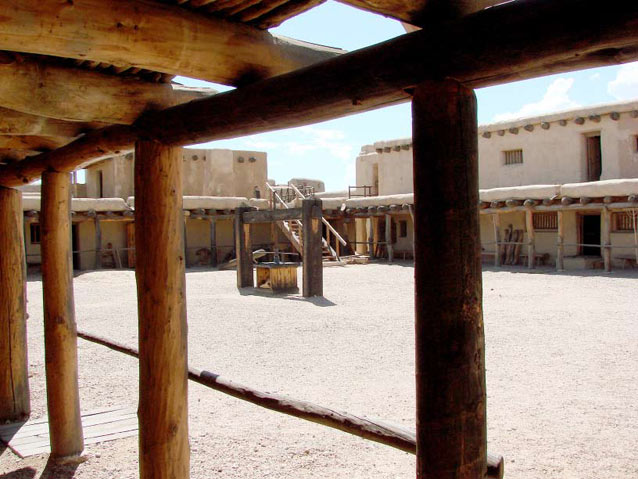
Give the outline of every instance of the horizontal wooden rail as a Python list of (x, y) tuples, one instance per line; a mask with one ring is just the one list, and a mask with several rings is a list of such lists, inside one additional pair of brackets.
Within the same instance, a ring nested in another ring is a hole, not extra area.
[(302, 208), (290, 208), (288, 209), (267, 210), (251, 211), (243, 213), (243, 222), (247, 224), (263, 223), (267, 223), (279, 221), (296, 220), (301, 219), (302, 215)]
[[(416, 438), (415, 433), (399, 426), (378, 422), (343, 412), (336, 411), (310, 402), (298, 400), (284, 396), (260, 391), (224, 378), (217, 374), (207, 371), (188, 367), (188, 379), (220, 392), (265, 408), (343, 431), (360, 437), (387, 445), (412, 454), (416, 454)], [(82, 339), (102, 345), (119, 352), (138, 358), (138, 351), (134, 348), (125, 345), (87, 332), (78, 331), (77, 335)], [(501, 455), (488, 454), (488, 478), (502, 479), (504, 472), (504, 459)]]

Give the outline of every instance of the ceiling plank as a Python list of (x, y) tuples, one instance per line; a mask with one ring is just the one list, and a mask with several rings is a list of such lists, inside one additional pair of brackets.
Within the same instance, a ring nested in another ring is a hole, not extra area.
[[(109, 127), (89, 134), (55, 151), (0, 169), (0, 186), (15, 186), (32, 181), (48, 168), (60, 171), (70, 171), (89, 159), (128, 149), (139, 136), (173, 145), (185, 145), (305, 125), (374, 109), (409, 100), (411, 88), (422, 81), (451, 77), (472, 88), (494, 85), (548, 74), (638, 60), (638, 3), (634, 0), (613, 0), (613, 8), (591, 9), (591, 0), (519, 0), (514, 2), (402, 36), (307, 68), (163, 111), (147, 114), (132, 126)], [(575, 11), (579, 12), (578, 22), (570, 21)], [(543, 36), (538, 35), (538, 25), (543, 25)]]
[(133, 78), (125, 78), (84, 69), (62, 66), (49, 62), (38, 61), (31, 56), (16, 58), (5, 55), (0, 64), (0, 107), (39, 116), (72, 121), (130, 124), (146, 111), (162, 109), (216, 93), (213, 89), (188, 88), (169, 84), (147, 82)]
[(42, 152), (56, 149), (72, 141), (74, 138), (66, 137), (47, 137), (27, 135), (13, 135), (9, 136), (0, 136), (0, 149), (6, 149), (29, 150)]
[(107, 63), (121, 68), (129, 66), (176, 75), (180, 75), (230, 85), (239, 85), (294, 70), (341, 54), (342, 50), (277, 37), (254, 27), (201, 15), (180, 7), (146, 0), (79, 0), (64, 2), (57, 0), (22, 0), (4, 4), (0, 21), (0, 49), (12, 51), (34, 53)]

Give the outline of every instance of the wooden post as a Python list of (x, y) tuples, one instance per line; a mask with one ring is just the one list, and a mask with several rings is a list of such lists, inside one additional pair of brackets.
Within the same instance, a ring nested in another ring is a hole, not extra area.
[(480, 241), (478, 206), (478, 151), (476, 101), (473, 91), (452, 80), (425, 82), (415, 89), (412, 105), (413, 122), (415, 215), (415, 261), (417, 452), (417, 479), (436, 478), (473, 479), (487, 477), (486, 435), (486, 403)]
[(187, 229), (187, 225), (188, 217), (182, 212), (183, 223), (182, 226), (183, 230), (183, 234), (184, 262), (185, 268), (188, 267), (188, 246)]
[(6, 421), (15, 422), (26, 419), (30, 413), (30, 402), (28, 376), (26, 321), (26, 267), (23, 228), (23, 217), (21, 191), (0, 187), (0, 336), (0, 424)]
[(302, 210), (303, 264), (303, 286), (302, 291), (303, 297), (323, 296), (323, 269), (322, 246), (322, 224), (321, 220), (322, 210), (322, 200), (311, 198), (302, 200)]
[(250, 234), (250, 225), (243, 222), (243, 213), (252, 210), (248, 207), (237, 207), (235, 217), (235, 245), (237, 264), (237, 288), (250, 287), (254, 287), (253, 263), (253, 259)]
[(533, 213), (531, 209), (527, 209), (525, 212), (526, 216), (526, 226), (528, 238), (528, 269), (535, 269), (535, 231), (533, 223)]
[(52, 458), (62, 458), (76, 456), (82, 453), (84, 445), (79, 402), (76, 329), (73, 290), (71, 239), (71, 186), (69, 173), (46, 171), (42, 177), (41, 223), (42, 275), (43, 285), (45, 349), (45, 357), (49, 426)]
[(492, 214), (495, 242), (495, 251), (494, 266), (497, 267), (501, 266), (501, 253), (502, 253), (500, 226), (500, 216), (498, 213)]
[(211, 255), (210, 266), (217, 266), (218, 262), (217, 257), (217, 253), (216, 230), (216, 219), (212, 216), (209, 221), (210, 221), (210, 245)]
[(604, 206), (601, 212), (601, 252), (603, 259), (605, 272), (612, 272), (611, 251), (611, 215), (609, 210)]
[(101, 230), (101, 226), (100, 221), (97, 214), (94, 219), (95, 235), (95, 269), (97, 270), (101, 269), (102, 263), (102, 247)]
[(374, 258), (375, 257), (374, 246), (374, 219), (372, 216), (368, 217), (368, 254), (370, 258)]
[(391, 264), (393, 261), (393, 253), (392, 234), (391, 230), (392, 226), (392, 219), (391, 215), (387, 214), (385, 216), (385, 239), (388, 257), (388, 260)]
[(187, 338), (184, 239), (184, 217), (182, 209), (182, 149), (168, 147), (152, 141), (137, 141), (135, 151), (135, 178), (136, 206), (135, 211), (137, 256), (136, 261), (136, 273), (138, 300), (139, 342), (139, 429), (140, 479), (188, 478), (189, 474), (188, 411), (187, 390)]
[(564, 215), (563, 211), (558, 210), (557, 213), (557, 250), (556, 267), (557, 271), (564, 271)]

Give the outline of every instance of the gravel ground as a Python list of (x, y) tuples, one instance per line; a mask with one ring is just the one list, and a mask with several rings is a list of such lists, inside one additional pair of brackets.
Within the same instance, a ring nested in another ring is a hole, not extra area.
[[(489, 449), (506, 457), (506, 477), (536, 479), (540, 477), (589, 479), (638, 477), (638, 272), (567, 274), (487, 269), (484, 273)], [(261, 389), (414, 427), (413, 345), (413, 267), (408, 264), (376, 264), (325, 269), (324, 299), (304, 300), (299, 296), (273, 297), (237, 292), (234, 271), (188, 270), (187, 279), (189, 330), (189, 363)], [(189, 404), (191, 447), (191, 478), (262, 478), (414, 478), (414, 456), (317, 425), (271, 412), (190, 383)], [(75, 278), (75, 297), (78, 327), (134, 346), (137, 340), (134, 272), (130, 271), (85, 272)], [(0, 478), (136, 478), (138, 473), (136, 437), (87, 446), (87, 461), (76, 467), (46, 467), (47, 455), (21, 459), (0, 447)], [(79, 339), (80, 390), (82, 410), (137, 404), (137, 360)], [(35, 276), (28, 281), (29, 314), (29, 350), (33, 419), (45, 414), (44, 368), (41, 281)]]

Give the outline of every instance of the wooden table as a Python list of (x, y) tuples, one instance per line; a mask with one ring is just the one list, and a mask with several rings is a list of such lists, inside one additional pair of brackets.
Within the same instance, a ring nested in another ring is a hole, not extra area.
[(299, 264), (295, 262), (288, 262), (280, 263), (268, 262), (266, 263), (259, 263), (255, 266), (257, 278), (257, 287), (261, 289), (265, 289), (274, 293), (285, 292), (294, 292), (298, 291), (297, 276), (297, 269)]

